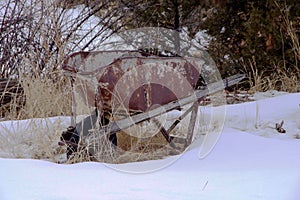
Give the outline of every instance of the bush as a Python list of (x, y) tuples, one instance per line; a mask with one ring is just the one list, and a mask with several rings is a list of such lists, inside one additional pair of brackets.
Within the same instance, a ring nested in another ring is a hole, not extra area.
[(258, 1), (254, 0), (229, 0), (224, 8), (216, 8), (214, 14), (210, 17), (202, 24), (202, 28), (206, 30), (214, 38), (209, 47), (209, 51), (215, 60), (220, 69), (222, 75), (226, 76), (243, 71), (245, 73), (250, 75), (250, 81), (253, 81), (256, 72), (262, 78), (270, 76), (278, 71), (283, 71), (288, 74), (297, 74), (297, 82), (299, 79), (299, 63), (300, 59), (299, 36), (300, 16), (300, 4), (298, 0), (283, 1), (269, 0)]

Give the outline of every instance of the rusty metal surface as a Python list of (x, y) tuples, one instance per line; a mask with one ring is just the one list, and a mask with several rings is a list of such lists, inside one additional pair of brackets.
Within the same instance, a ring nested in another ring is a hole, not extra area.
[(72, 54), (64, 63), (63, 69), (74, 76), (77, 83), (76, 91), (81, 95), (86, 96), (86, 103), (90, 106), (95, 106), (100, 110), (108, 110), (122, 108), (131, 111), (139, 111), (143, 112), (153, 108), (187, 96), (192, 94), (200, 76), (199, 72), (199, 68), (194, 61), (188, 58), (176, 57), (161, 57), (142, 53), (138, 51), (99, 51), (97, 52), (80, 52)]

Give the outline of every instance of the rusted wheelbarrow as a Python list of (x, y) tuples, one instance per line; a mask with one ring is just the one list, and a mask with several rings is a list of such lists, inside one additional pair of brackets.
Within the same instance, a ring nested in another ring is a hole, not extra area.
[[(157, 134), (161, 134), (172, 147), (175, 147), (172, 142), (175, 137), (170, 134), (186, 116), (190, 115), (185, 142), (187, 147), (192, 142), (199, 101), (206, 96), (238, 83), (245, 76), (241, 75), (236, 75), (223, 80), (212, 82), (199, 89), (200, 82), (203, 82), (199, 60), (192, 58), (173, 56), (164, 57), (150, 54), (143, 51), (97, 51), (95, 52), (80, 52), (70, 55), (65, 61), (63, 65), (63, 70), (72, 78), (71, 82), (74, 88), (73, 99), (73, 112), (74, 118), (71, 126), (62, 135), (60, 144), (69, 146), (67, 154), (69, 156), (78, 149), (78, 144), (81, 139), (85, 145), (85, 140), (89, 139), (89, 151), (92, 155), (101, 144), (98, 141), (99, 136), (106, 134), (110, 141), (117, 146), (117, 140), (116, 133), (150, 120), (157, 128)], [(172, 119), (173, 121), (167, 127), (156, 118), (172, 111), (181, 110), (185, 106), (189, 107)], [(76, 116), (82, 114), (80, 108), (83, 112), (88, 111), (87, 116), (82, 120), (76, 123)], [(82, 102), (81, 106), (78, 102)]]

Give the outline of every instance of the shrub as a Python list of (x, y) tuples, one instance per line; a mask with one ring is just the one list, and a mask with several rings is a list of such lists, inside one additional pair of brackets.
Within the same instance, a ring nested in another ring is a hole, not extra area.
[[(209, 47), (209, 52), (214, 58), (223, 76), (225, 76), (242, 71), (254, 77), (254, 71), (263, 77), (269, 76), (278, 71), (278, 68), (288, 74), (297, 74), (297, 80), (299, 80), (299, 51), (299, 37), (300, 13), (300, 3), (296, 0), (285, 1), (267, 0), (260, 1), (252, 0), (229, 0), (224, 8), (219, 7), (215, 9), (215, 13), (202, 24), (202, 28), (207, 30), (208, 34), (214, 37)], [(253, 63), (255, 63), (255, 70), (251, 69), (251, 64), (253, 68)]]

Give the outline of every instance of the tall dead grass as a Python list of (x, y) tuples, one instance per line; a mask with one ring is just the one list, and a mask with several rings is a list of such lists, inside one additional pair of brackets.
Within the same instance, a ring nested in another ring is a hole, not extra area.
[[(43, 118), (57, 116), (71, 116), (71, 87), (68, 83), (68, 79), (62, 77), (55, 80), (48, 77), (38, 76), (31, 76), (21, 76), (20, 81), (20, 85), (24, 92), (21, 97), (16, 94), (12, 94), (12, 101), (8, 105), (4, 105), (7, 109), (5, 113), (5, 120), (18, 120), (34, 118)], [(19, 98), (22, 98), (21, 104)]]
[[(45, 159), (55, 161), (55, 156), (65, 151), (58, 147), (57, 143), (63, 130), (70, 125), (70, 119), (65, 117), (71, 115), (71, 87), (66, 78), (62, 76), (56, 76), (56, 79), (38, 74), (31, 74), (29, 75), (22, 75), (20, 78), (20, 85), (23, 89), (24, 92), (21, 98), (24, 100), (22, 104), (20, 104), (18, 98), (20, 98), (18, 95), (13, 96), (12, 100), (6, 107), (5, 115), (0, 124), (0, 157), (25, 158)], [(65, 116), (63, 118), (58, 116)]]
[(71, 93), (72, 89), (70, 84), (68, 83), (68, 79), (63, 77), (53, 80), (48, 78), (40, 77), (35, 77), (34, 79), (31, 77), (25, 77), (21, 79), (21, 84), (24, 90), (26, 100), (25, 104), (23, 108), (20, 112), (19, 116), (21, 119), (28, 118), (41, 118), (57, 116), (71, 116), (71, 100), (72, 102)]
[[(255, 60), (255, 57), (251, 57), (253, 58), (247, 62), (241, 62), (241, 64), (244, 68), (245, 73), (248, 77), (248, 83), (250, 88), (250, 92), (252, 93), (257, 92), (262, 92), (270, 90), (275, 90), (289, 92), (300, 92), (300, 72), (287, 70), (284, 66), (274, 66), (274, 70), (272, 72), (262, 71), (258, 71), (256, 66), (257, 64)], [(249, 65), (251, 70), (251, 71), (247, 70)]]

